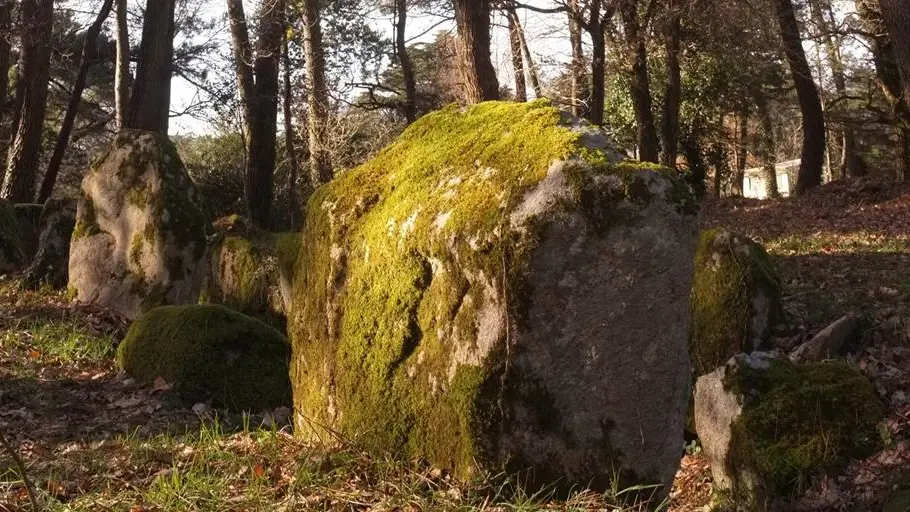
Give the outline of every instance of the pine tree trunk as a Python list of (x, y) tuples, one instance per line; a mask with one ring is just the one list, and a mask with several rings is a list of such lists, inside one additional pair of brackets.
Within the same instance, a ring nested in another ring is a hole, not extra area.
[(517, 102), (527, 102), (527, 95), (524, 66), (522, 53), (523, 51), (517, 21), (517, 12), (516, 14), (513, 7), (506, 10), (508, 23), (510, 47), (514, 74), (515, 86), (515, 98)]
[(308, 98), (308, 141), (310, 156), (311, 181), (315, 187), (331, 180), (333, 174), (331, 160), (326, 141), (328, 126), (328, 90), (326, 82), (325, 60), (321, 29), (319, 0), (303, 0), (304, 46), (309, 85)]
[(806, 58), (793, 6), (792, 0), (775, 0), (775, 6), (785, 53), (797, 93), (802, 115), (802, 128), (803, 138), (800, 167), (795, 193), (802, 194), (821, 185), (822, 181), (822, 172), (825, 154), (825, 123), (820, 98)]
[(49, 72), (53, 23), (53, 0), (23, 0), (21, 4), (21, 41), (19, 68), (19, 105), (16, 127), (9, 152), (6, 174), (0, 193), (0, 197), (15, 202), (31, 202), (35, 200), (36, 172), (39, 165), (49, 80)]
[(396, 29), (396, 54), (402, 71), (405, 93), (404, 113), (408, 125), (416, 121), (416, 81), (411, 60), (408, 53), (406, 41), (407, 7), (407, 0), (396, 0), (396, 12), (397, 16)]
[(879, 0), (882, 18), (890, 36), (893, 48), (894, 57), (901, 77), (901, 87), (905, 108), (910, 112), (910, 0)]
[(588, 120), (595, 125), (602, 125), (604, 121), (605, 93), (605, 87), (606, 41), (603, 24), (591, 22), (597, 25), (589, 31), (592, 41), (591, 86), (591, 98), (590, 109), (588, 113)]
[(535, 93), (535, 97), (539, 98), (543, 97), (542, 87), (540, 81), (538, 69), (532, 56), (526, 39), (524, 30), (517, 14), (513, 10), (513, 20), (521, 47), (524, 59), (525, 65), (532, 89)]
[(670, 0), (670, 17), (667, 30), (666, 53), (668, 73), (668, 80), (664, 103), (661, 137), (663, 151), (662, 158), (662, 164), (668, 167), (675, 168), (677, 150), (679, 114), (681, 98), (681, 74), (679, 58), (681, 31), (680, 14), (674, 0)]
[(96, 58), (96, 42), (103, 26), (111, 11), (113, 0), (104, 0), (97, 17), (86, 32), (84, 42), (79, 61), (79, 67), (72, 91), (56, 142), (54, 150), (49, 162), (39, 193), (38, 202), (43, 204), (49, 199), (53, 191), (66, 149), (73, 129), (85, 86), (89, 68), (94, 62)]
[(115, 112), (117, 129), (123, 129), (129, 104), (130, 84), (130, 50), (129, 33), (127, 17), (127, 0), (117, 0), (116, 9), (116, 52), (115, 75)]
[(151, 131), (166, 135), (168, 131), (174, 32), (175, 0), (147, 0), (136, 78), (131, 93), (125, 126), (129, 128)]
[(659, 156), (658, 139), (652, 109), (652, 103), (650, 89), (646, 40), (641, 27), (637, 10), (637, 1), (623, 1), (621, 9), (621, 14), (625, 31), (626, 42), (631, 52), (630, 57), (633, 63), (630, 90), (637, 127), (637, 142), (639, 150), (639, 160), (649, 162), (659, 162)]
[[(9, 76), (8, 71), (11, 64), (11, 45), (8, 37), (0, 37), (0, 72), (0, 103), (0, 115), (4, 112), (7, 101), (9, 90)], [(13, 0), (2, 0), (0, 3), (0, 35), (8, 34), (10, 30), (11, 15), (13, 4)]]
[(748, 112), (744, 111), (736, 114), (737, 126), (736, 146), (735, 144), (736, 156), (735, 163), (736, 167), (733, 179), (732, 188), (732, 193), (737, 196), (743, 196), (743, 187), (747, 162), (747, 146), (746, 141), (748, 134)]
[(308, 197), (310, 192), (309, 179), (305, 174), (301, 175), (301, 166), (297, 151), (296, 140), (294, 133), (292, 104), (293, 96), (291, 73), (291, 64), (288, 39), (285, 37), (282, 50), (283, 82), (283, 110), (285, 141), (285, 149), (287, 154), (289, 169), (287, 186), (291, 212), (290, 211), (291, 229), (296, 230), (302, 226), (302, 208), (301, 195)]
[(490, 0), (454, 0), (456, 21), (459, 37), (459, 50), (465, 98), (468, 103), (478, 103), (484, 101), (499, 99), (499, 88), (490, 53)]
[(581, 117), (587, 116), (588, 109), (584, 107), (587, 103), (589, 94), (589, 84), (584, 70), (585, 62), (582, 43), (581, 27), (577, 19), (580, 15), (577, 0), (569, 0), (568, 7), (568, 17), (570, 40), (572, 50), (571, 73), (571, 93), (570, 103), (573, 115)]
[(767, 196), (771, 198), (779, 198), (780, 194), (777, 183), (776, 176), (776, 163), (777, 159), (776, 150), (776, 142), (773, 122), (766, 98), (762, 92), (755, 93), (756, 108), (761, 125), (761, 129), (759, 145), (759, 156), (762, 163), (763, 172), (766, 182), (766, 186)]

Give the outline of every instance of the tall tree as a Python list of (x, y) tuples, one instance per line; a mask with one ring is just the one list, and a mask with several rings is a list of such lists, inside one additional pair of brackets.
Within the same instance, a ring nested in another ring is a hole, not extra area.
[(311, 181), (314, 186), (326, 183), (331, 179), (333, 174), (330, 154), (326, 143), (329, 115), (329, 100), (326, 73), (325, 57), (322, 39), (321, 17), (319, 0), (302, 0), (304, 29), (304, 47), (308, 85), (308, 144), (310, 155)]
[[(839, 42), (833, 33), (832, 24), (833, 19), (830, 0), (810, 0), (809, 5), (812, 18), (819, 31), (825, 50), (831, 73), (832, 80), (837, 96), (844, 99), (847, 95), (846, 76)], [(855, 131), (850, 122), (845, 122), (841, 132), (841, 176), (862, 176), (866, 173), (865, 165), (857, 149)]]
[(570, 43), (572, 50), (570, 103), (573, 115), (580, 116), (586, 116), (588, 112), (586, 105), (589, 99), (589, 88), (588, 79), (585, 72), (585, 59), (583, 49), (581, 32), (582, 28), (577, 18), (574, 14), (578, 12), (578, 0), (568, 0), (568, 16)]
[(906, 108), (910, 111), (910, 0), (879, 0), (882, 18), (892, 42), (895, 61), (900, 73), (902, 84), (902, 95)]
[(776, 168), (777, 155), (776, 154), (776, 140), (774, 130), (774, 123), (770, 111), (767, 97), (764, 91), (759, 90), (754, 92), (755, 98), (756, 109), (761, 125), (759, 147), (759, 157), (762, 164), (763, 174), (765, 179), (767, 196), (771, 198), (778, 198), (780, 195), (777, 183)]
[(175, 0), (147, 0), (138, 63), (137, 75), (131, 93), (125, 126), (129, 128), (151, 131), (166, 135), (168, 130), (173, 51), (173, 43), (175, 28)]
[(512, 9), (508, 12), (511, 19), (510, 23), (514, 25), (516, 34), (521, 47), (525, 69), (531, 85), (536, 97), (539, 98), (543, 96), (542, 88), (539, 76), (539, 72), (529, 48), (523, 27), (515, 9)]
[(244, 134), (247, 157), (245, 168), (245, 198), (248, 214), (254, 225), (264, 229), (268, 227), (270, 219), (276, 158), (278, 98), (279, 94), (279, 63), (281, 59), (282, 44), (285, 38), (285, 0), (270, 0), (262, 3), (259, 15), (259, 33), (254, 56), (247, 26), (242, 0), (227, 0), (236, 73), (244, 120)]
[(677, 153), (681, 96), (681, 73), (679, 57), (680, 51), (681, 27), (681, 13), (679, 0), (668, 0), (668, 18), (666, 22), (665, 44), (668, 79), (663, 108), (663, 121), (661, 133), (661, 145), (663, 150), (661, 162), (664, 166), (675, 167)]
[(294, 230), (301, 228), (302, 212), (301, 196), (308, 197), (311, 190), (309, 177), (305, 175), (301, 176), (301, 168), (297, 148), (294, 126), (294, 121), (292, 105), (293, 98), (292, 77), (292, 69), (289, 48), (288, 36), (286, 31), (282, 49), (283, 89), (282, 99), (285, 142), (285, 149), (288, 160), (288, 196), (291, 210), (290, 215), (291, 226)]
[(7, 100), (9, 84), (9, 76), (8, 71), (10, 67), (11, 53), (11, 44), (9, 38), (5, 36), (10, 32), (11, 15), (13, 6), (13, 0), (4, 0), (0, 2), (0, 71), (0, 105), (0, 112), (2, 112)]
[(413, 67), (408, 53), (406, 36), (407, 14), (407, 0), (395, 0), (396, 21), (395, 26), (395, 41), (396, 45), (395, 50), (396, 56), (402, 71), (404, 83), (405, 100), (404, 109), (405, 117), (408, 124), (413, 123), (416, 119), (416, 82)]
[(802, 133), (803, 137), (800, 168), (795, 190), (797, 194), (802, 194), (821, 185), (823, 164), (825, 155), (825, 142), (826, 136), (823, 112), (817, 88), (813, 80), (805, 54), (792, 0), (774, 0), (775, 9), (785, 54), (797, 93), (802, 117)]
[(0, 197), (16, 202), (32, 202), (35, 198), (36, 172), (39, 165), (48, 89), (52, 34), (53, 30), (53, 0), (22, 0), (20, 10), (21, 41), (17, 92), (19, 96), (17, 100), (16, 128), (10, 147), (5, 179), (0, 193)]
[(85, 87), (89, 68), (97, 58), (96, 42), (101, 30), (111, 11), (113, 0), (104, 0), (102, 5), (95, 19), (86, 32), (80, 54), (78, 71), (53, 152), (44, 176), (38, 199), (38, 203), (43, 203), (49, 199), (53, 191), (64, 155), (75, 123), (76, 117)]
[(652, 13), (654, 2), (650, 2), (647, 10), (642, 17), (639, 13), (638, 0), (622, 0), (620, 7), (620, 14), (622, 19), (626, 41), (632, 63), (632, 72), (630, 88), (638, 135), (637, 139), (640, 161), (659, 162), (659, 149), (658, 138), (653, 115), (649, 73), (646, 34)]
[(129, 33), (127, 17), (127, 0), (117, 0), (116, 7), (116, 51), (115, 74), (115, 108), (116, 124), (119, 130), (124, 127), (129, 102), (130, 82), (130, 50)]
[(514, 73), (515, 87), (515, 95), (516, 101), (521, 102), (527, 101), (527, 89), (525, 79), (525, 74), (522, 43), (517, 18), (514, 7), (508, 7), (506, 10), (508, 24), (510, 47)]
[(459, 51), (462, 64), (461, 69), (466, 99), (470, 103), (499, 99), (499, 86), (491, 59), (490, 48), (491, 35), (490, 22), (491, 11), (490, 0), (454, 0), (455, 15), (459, 38)]

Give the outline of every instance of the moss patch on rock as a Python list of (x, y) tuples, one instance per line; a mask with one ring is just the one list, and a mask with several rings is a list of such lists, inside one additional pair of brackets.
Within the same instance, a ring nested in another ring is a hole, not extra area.
[[(539, 214), (577, 207), (586, 199), (596, 212), (630, 198), (646, 202), (657, 195), (668, 197), (679, 191), (652, 186), (648, 191), (624, 185), (637, 182), (629, 167), (616, 167), (619, 155), (610, 148), (585, 148), (581, 133), (565, 125), (559, 111), (544, 100), (527, 103), (489, 102), (462, 109), (454, 105), (421, 118), (369, 163), (342, 174), (311, 196), (296, 265), (292, 320), (288, 327), (294, 346), (292, 369), (298, 433), (306, 437), (321, 438), (318, 425), (330, 426), (370, 448), (426, 459), (463, 477), (473, 474), (475, 463), (494, 450), (489, 435), (500, 420), (507, 347), (494, 324), (501, 308), (490, 305), (501, 302), (510, 317), (519, 322), (527, 308), (524, 278), (529, 256), (540, 235), (535, 223)], [(540, 211), (518, 209), (545, 179), (570, 180), (575, 187), (556, 204), (540, 205)]]
[(753, 489), (734, 489), (735, 495), (752, 494), (747, 498), (758, 503), (764, 498), (784, 496), (805, 486), (813, 474), (842, 470), (850, 459), (868, 456), (881, 444), (876, 425), (884, 416), (885, 409), (869, 380), (857, 370), (842, 362), (829, 362), (800, 365), (783, 358), (771, 359), (767, 368), (742, 365), (725, 377), (724, 385), (744, 398), (742, 414), (733, 424), (729, 465), (739, 473), (746, 471), (754, 475), (756, 481)]
[(767, 348), (772, 326), (779, 315), (780, 281), (773, 263), (762, 246), (747, 238), (719, 228), (704, 231), (700, 234), (695, 265), (695, 277), (691, 297), (692, 311), (689, 341), (689, 349), (696, 377), (712, 371), (722, 365), (735, 354)]
[(150, 310), (135, 321), (118, 349), (117, 358), (119, 366), (140, 382), (149, 383), (160, 377), (175, 385), (179, 393), (191, 401), (209, 401), (236, 410), (257, 410), (290, 404), (290, 382), (288, 376), (290, 348), (286, 338), (278, 331), (260, 321), (218, 305), (189, 305), (185, 306), (164, 306)]

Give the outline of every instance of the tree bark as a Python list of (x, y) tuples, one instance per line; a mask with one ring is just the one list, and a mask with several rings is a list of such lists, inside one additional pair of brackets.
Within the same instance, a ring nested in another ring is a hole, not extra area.
[(407, 0), (396, 0), (395, 6), (397, 15), (396, 30), (396, 54), (402, 71), (405, 93), (404, 113), (408, 125), (412, 123), (416, 120), (416, 81), (411, 60), (408, 53), (406, 42), (407, 6)]
[(585, 63), (582, 42), (581, 27), (576, 18), (578, 11), (578, 0), (569, 0), (568, 7), (568, 17), (570, 40), (572, 50), (570, 103), (573, 115), (581, 117), (587, 116), (588, 109), (584, 107), (587, 103), (589, 94), (589, 85), (584, 69)]
[(111, 11), (113, 0), (104, 0), (96, 18), (86, 32), (84, 41), (79, 60), (79, 67), (65, 114), (56, 142), (54, 150), (49, 162), (39, 193), (38, 202), (43, 204), (49, 199), (53, 191), (62, 162), (75, 122), (85, 85), (89, 68), (96, 59), (96, 42), (103, 26)]
[(459, 36), (459, 52), (462, 63), (461, 67), (465, 97), (468, 103), (477, 103), (490, 100), (495, 100), (499, 98), (499, 87), (490, 54), (490, 0), (454, 0), (456, 24)]
[(776, 142), (773, 122), (766, 97), (763, 92), (755, 92), (755, 98), (756, 108), (761, 125), (761, 129), (759, 145), (759, 156), (762, 163), (763, 172), (766, 182), (766, 190), (768, 198), (779, 198), (780, 194), (777, 183), (776, 176)]
[(0, 103), (0, 114), (2, 114), (5, 108), (9, 91), (9, 76), (8, 71), (11, 64), (11, 46), (9, 38), (5, 36), (10, 32), (11, 15), (13, 4), (13, 0), (3, 0), (0, 4), (0, 72)]
[(601, 21), (600, 2), (590, 1), (589, 20), (586, 27), (592, 41), (591, 88), (591, 101), (588, 120), (595, 125), (602, 125), (604, 120), (605, 92), (606, 47), (605, 24)]
[(52, 34), (53, 30), (53, 0), (23, 0), (21, 4), (21, 40), (18, 81), (19, 105), (16, 128), (9, 151), (7, 169), (0, 196), (13, 202), (31, 202), (35, 200), (36, 172), (39, 164), (48, 89)]
[(303, 0), (304, 44), (309, 89), (308, 94), (308, 141), (310, 156), (311, 181), (315, 187), (331, 180), (333, 174), (331, 161), (326, 142), (328, 123), (328, 92), (325, 73), (325, 61), (321, 27), (319, 0)]
[(910, 0), (879, 0), (882, 18), (890, 36), (896, 64), (901, 77), (902, 93), (905, 108), (910, 112)]
[(542, 87), (540, 81), (538, 69), (532, 56), (526, 39), (524, 30), (516, 12), (513, 11), (513, 20), (524, 57), (525, 67), (532, 89), (535, 93), (535, 97), (539, 98), (543, 97)]
[(813, 80), (805, 54), (793, 6), (792, 0), (775, 0), (775, 7), (785, 53), (797, 93), (802, 115), (802, 126), (803, 138), (799, 173), (795, 193), (803, 194), (822, 184), (822, 171), (825, 153), (825, 125), (821, 102), (816, 85)]
[(129, 104), (130, 84), (130, 50), (129, 33), (127, 17), (127, 0), (117, 0), (116, 9), (116, 52), (115, 75), (115, 111), (117, 128), (121, 129), (125, 126), (127, 108)]
[(287, 186), (291, 211), (290, 216), (292, 230), (298, 230), (302, 225), (302, 207), (301, 196), (309, 197), (310, 189), (308, 176), (303, 175), (301, 180), (301, 166), (297, 151), (293, 120), (292, 102), (293, 96), (291, 74), (291, 64), (288, 37), (284, 38), (282, 51), (283, 81), (283, 111), (285, 138), (285, 149), (287, 154), (289, 169)]
[[(827, 56), (836, 93), (840, 97), (847, 96), (846, 79), (839, 43), (832, 33), (831, 26), (825, 14), (831, 14), (831, 7), (829, 3), (823, 7), (822, 0), (810, 0), (809, 5), (813, 20), (820, 32)], [(841, 176), (851, 176), (856, 177), (865, 175), (866, 171), (865, 165), (857, 149), (856, 144), (855, 132), (849, 121), (845, 121), (841, 131), (841, 157), (840, 172)]]
[(736, 157), (735, 162), (736, 167), (733, 179), (732, 188), (732, 194), (739, 196), (743, 196), (743, 185), (747, 160), (747, 148), (746, 141), (748, 133), (748, 112), (745, 110), (736, 114), (737, 130), (735, 150)]
[(168, 135), (174, 32), (175, 0), (147, 0), (138, 63), (137, 73), (130, 99), (125, 126), (130, 128), (150, 131)]
[(637, 9), (637, 0), (628, 0), (623, 2), (620, 11), (624, 27), (626, 41), (631, 53), (633, 64), (630, 90), (636, 119), (637, 131), (637, 142), (639, 149), (639, 157), (640, 161), (659, 162), (659, 144), (652, 109), (652, 104), (649, 79), (647, 47)]
[(666, 53), (668, 73), (668, 78), (663, 111), (663, 121), (661, 133), (661, 144), (663, 151), (661, 163), (668, 167), (675, 168), (678, 140), (678, 128), (681, 97), (681, 74), (679, 58), (680, 49), (681, 25), (679, 7), (674, 0), (669, 0), (669, 6), (670, 10), (666, 38)]
[(519, 102), (527, 102), (527, 94), (525, 78), (525, 72), (522, 53), (523, 51), (517, 21), (517, 15), (513, 7), (508, 7), (506, 11), (508, 23), (510, 47), (514, 73), (515, 87), (515, 99)]

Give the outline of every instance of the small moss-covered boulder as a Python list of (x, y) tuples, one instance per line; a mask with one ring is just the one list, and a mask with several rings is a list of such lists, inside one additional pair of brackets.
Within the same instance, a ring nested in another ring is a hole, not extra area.
[(71, 247), (69, 266), (69, 286), (77, 300), (102, 304), (132, 318), (157, 305), (194, 303), (198, 301), (203, 271), (200, 264), (204, 254), (207, 220), (198, 194), (172, 142), (159, 134), (135, 130), (123, 130), (116, 138), (110, 150), (89, 170), (82, 183)]
[(696, 377), (712, 372), (736, 354), (768, 349), (772, 330), (780, 315), (780, 282), (772, 262), (762, 246), (748, 238), (720, 228), (703, 231), (700, 235), (695, 263), (695, 278), (692, 291), (692, 317), (689, 336), (689, 348)]
[(150, 383), (160, 377), (173, 384), (178, 392), (189, 401), (210, 401), (233, 410), (260, 410), (290, 404), (290, 384), (288, 373), (290, 345), (280, 332), (260, 321), (218, 305), (185, 305), (154, 308), (141, 316), (132, 324), (117, 353), (118, 364), (130, 375), (142, 383)]
[(728, 494), (737, 510), (765, 510), (778, 498), (786, 497), (808, 484), (809, 477), (818, 473), (839, 471), (852, 459), (870, 455), (880, 442), (876, 427), (886, 411), (871, 383), (857, 370), (842, 362), (797, 364), (782, 356), (763, 352), (737, 355), (725, 365), (698, 379), (695, 394), (695, 419), (698, 437), (710, 463), (716, 489)]
[(17, 271), (27, 264), (27, 258), (25, 248), (21, 235), (17, 216), (15, 206), (10, 202), (0, 199), (0, 274)]
[(29, 260), (34, 256), (37, 249), (40, 227), (40, 220), (43, 204), (23, 203), (15, 204), (15, 210), (19, 227), (20, 235), (23, 243), (26, 256)]
[(279, 278), (277, 236), (248, 226), (241, 230), (221, 228), (224, 224), (223, 219), (215, 223), (218, 234), (210, 241), (206, 260), (208, 264), (200, 302), (221, 304), (251, 316), (263, 319), (272, 325), (283, 324), (284, 305), (279, 288)]
[(31, 289), (36, 289), (43, 284), (47, 284), (55, 288), (61, 288), (66, 285), (68, 278), (68, 268), (70, 244), (74, 228), (77, 208), (76, 201), (72, 199), (60, 199), (52, 198), (45, 203), (39, 222), (39, 228), (38, 249), (31, 263), (24, 273), (22, 281), (24, 287)]
[(698, 218), (693, 196), (674, 170), (623, 161), (602, 131), (539, 101), (528, 103), (488, 102), (461, 109), (453, 106), (423, 117), (373, 160), (336, 178), (311, 196), (299, 249), (289, 330), (294, 348), (292, 366), (297, 434), (307, 439), (333, 439), (322, 429), (331, 429), (371, 450), (422, 459), (465, 478), (482, 471), (521, 472), (530, 488), (543, 486), (609, 488), (611, 484), (659, 484), (658, 501), (667, 492), (679, 463), (690, 374), (685, 342)]

